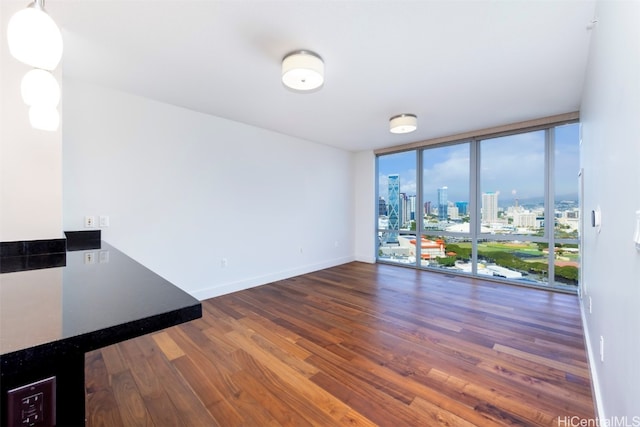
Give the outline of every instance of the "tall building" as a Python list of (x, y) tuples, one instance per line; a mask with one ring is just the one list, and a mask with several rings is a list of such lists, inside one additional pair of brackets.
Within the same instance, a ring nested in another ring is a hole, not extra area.
[(416, 218), (416, 203), (417, 199), (416, 195), (410, 195), (412, 196), (408, 196), (408, 219), (409, 221), (417, 219)]
[(452, 203), (450, 203), (447, 209), (447, 214), (450, 220), (458, 220), (459, 218), (459, 210), (457, 206), (456, 206)]
[(431, 213), (431, 201), (428, 201), (424, 203), (424, 215), (430, 215)]
[(482, 223), (488, 224), (497, 222), (498, 218), (498, 193), (492, 192), (482, 193), (482, 217), (481, 219)]
[(438, 217), (439, 221), (446, 221), (448, 217), (448, 187), (444, 186), (444, 187), (438, 189)]
[(405, 225), (408, 220), (408, 199), (406, 193), (400, 193), (400, 225), (401, 229)]
[(386, 216), (387, 214), (387, 205), (385, 200), (381, 197), (379, 197), (378, 204), (378, 215), (382, 216)]
[(457, 201), (459, 202), (455, 202), (455, 205), (458, 209), (459, 214), (462, 215), (468, 215), (468, 206), (469, 202), (463, 201)]
[(400, 218), (401, 220), (400, 211), (400, 179), (398, 174), (392, 174), (388, 176), (388, 212), (389, 224), (388, 222), (389, 233), (388, 242), (398, 242), (398, 238), (400, 226)]

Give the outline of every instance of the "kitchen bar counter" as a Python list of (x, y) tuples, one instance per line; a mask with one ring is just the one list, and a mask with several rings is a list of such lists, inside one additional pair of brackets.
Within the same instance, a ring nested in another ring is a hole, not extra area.
[(89, 351), (201, 317), (202, 311), (199, 301), (105, 242), (100, 242), (98, 246), (88, 249), (66, 252), (66, 266), (12, 272), (0, 274), (0, 381), (2, 392), (2, 425), (10, 425), (7, 409), (7, 391), (52, 376), (56, 377), (56, 409), (57, 425), (83, 425), (85, 416), (84, 375), (84, 354)]

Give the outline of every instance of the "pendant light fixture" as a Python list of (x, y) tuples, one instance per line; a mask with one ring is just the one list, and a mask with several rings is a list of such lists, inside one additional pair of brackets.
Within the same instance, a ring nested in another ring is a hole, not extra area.
[(57, 25), (44, 9), (44, 0), (34, 0), (27, 8), (19, 11), (12, 16), (7, 27), (7, 42), (11, 55), (19, 61), (34, 68), (25, 75), (21, 82), (21, 93), (24, 101), (29, 107), (29, 120), (32, 128), (48, 131), (55, 131), (59, 126), (60, 117), (57, 108), (61, 96), (60, 88), (56, 79), (50, 71), (54, 70), (58, 65), (62, 57), (63, 47), (62, 35)]
[(61, 32), (57, 25), (44, 9), (44, 0), (36, 0), (26, 8), (14, 14), (9, 21), (7, 29), (7, 39), (10, 53), (18, 60), (33, 67), (48, 70), (52, 70), (56, 68), (62, 57), (63, 45)]
[(396, 134), (403, 134), (412, 132), (417, 129), (417, 116), (413, 114), (400, 114), (390, 118), (389, 122), (390, 126), (390, 132)]
[(307, 50), (299, 50), (290, 53), (283, 58), (282, 65), (282, 81), (284, 85), (296, 91), (307, 92), (321, 87), (324, 82), (324, 63), (321, 57), (315, 53)]
[(59, 114), (56, 107), (34, 105), (29, 108), (29, 120), (32, 128), (47, 131), (57, 131), (59, 124)]
[(60, 100), (60, 88), (56, 79), (50, 72), (36, 68), (28, 72), (23, 78), (21, 84), (21, 92), (23, 100), (28, 106), (32, 106), (36, 105), (46, 107), (56, 107)]

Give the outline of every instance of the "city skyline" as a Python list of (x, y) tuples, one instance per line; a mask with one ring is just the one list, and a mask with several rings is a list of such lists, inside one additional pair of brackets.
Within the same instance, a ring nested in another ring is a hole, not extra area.
[[(544, 132), (540, 131), (484, 140), (480, 142), (481, 165), (480, 178), (481, 193), (494, 192), (500, 194), (500, 205), (505, 206), (515, 199), (523, 200), (544, 199)], [(434, 206), (438, 204), (438, 189), (447, 187), (449, 202), (469, 202), (470, 147), (468, 143), (432, 148), (424, 150), (423, 167), (424, 191), (422, 203), (429, 202)], [(556, 167), (555, 174), (555, 190), (556, 198), (568, 198), (577, 201), (578, 191), (579, 154), (578, 150), (579, 126), (575, 124), (556, 127), (555, 150)], [(416, 195), (417, 180), (416, 167), (416, 151), (410, 151), (386, 156), (378, 164), (379, 176), (379, 195), (386, 200), (387, 176), (391, 174), (398, 174), (400, 178), (400, 192), (409, 195)]]

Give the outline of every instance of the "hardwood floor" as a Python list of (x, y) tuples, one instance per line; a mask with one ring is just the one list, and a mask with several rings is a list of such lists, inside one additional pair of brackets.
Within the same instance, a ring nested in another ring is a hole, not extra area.
[(513, 425), (539, 426), (568, 425), (569, 418), (593, 419), (594, 412), (577, 297), (385, 265), (352, 263), (204, 301), (201, 319), (89, 353), (86, 357), (87, 426), (332, 426), (490, 426)]

